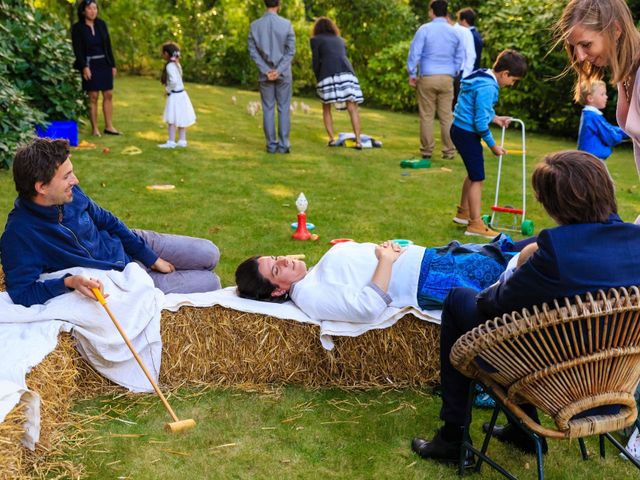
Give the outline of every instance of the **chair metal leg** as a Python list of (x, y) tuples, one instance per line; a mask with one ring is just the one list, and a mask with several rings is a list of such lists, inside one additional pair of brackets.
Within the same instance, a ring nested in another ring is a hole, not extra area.
[(533, 436), (535, 442), (536, 448), (537, 466), (538, 480), (544, 480), (544, 469), (542, 449), (542, 439), (537, 435)]
[[(482, 451), (475, 448), (471, 444), (469, 432), (471, 417), (471, 411), (473, 404), (473, 400), (475, 396), (475, 382), (471, 383), (469, 392), (466, 415), (463, 433), (463, 439), (460, 456), (459, 467), (458, 472), (460, 476), (464, 475), (464, 464), (466, 457), (468, 451), (473, 452), (478, 458), (487, 463), (493, 468), (510, 480), (516, 480), (518, 479), (485, 454), (486, 449), (484, 446)], [(496, 401), (496, 406), (498, 413), (502, 406)], [(494, 417), (492, 420), (494, 424), (498, 414), (494, 411)], [(485, 387), (485, 391), (489, 392)]]
[(639, 469), (640, 469), (640, 461), (630, 454), (630, 452), (623, 446), (609, 433), (604, 434), (600, 436), (602, 443), (604, 443), (604, 437), (606, 437), (619, 451)]
[(581, 453), (583, 460), (588, 460), (588, 454), (587, 452), (585, 443), (583, 438), (579, 438), (578, 441)]
[[(486, 457), (486, 452), (491, 438), (493, 434), (493, 429), (496, 423), (498, 415), (501, 409), (497, 403), (493, 410), (493, 412), (489, 426), (489, 431), (486, 433), (481, 450), (481, 453)], [(475, 471), (479, 473), (482, 465), (483, 459), (480, 455), (476, 464)]]
[(605, 448), (604, 435), (602, 434), (600, 435), (599, 436), (599, 446), (600, 454), (601, 458), (605, 458)]

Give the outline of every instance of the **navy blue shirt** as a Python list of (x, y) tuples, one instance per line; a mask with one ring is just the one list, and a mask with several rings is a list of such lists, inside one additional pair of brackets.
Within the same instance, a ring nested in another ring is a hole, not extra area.
[(123, 270), (127, 263), (136, 259), (149, 268), (159, 257), (149, 248), (144, 241), (115, 216), (92, 201), (79, 187), (75, 186), (73, 190), (73, 199), (70, 203), (54, 206), (42, 206), (23, 198), (15, 200), (14, 208), (9, 214), (5, 230), (0, 239), (0, 258), (5, 275), (7, 290), (14, 303), (26, 306), (44, 303), (54, 297), (70, 291), (64, 284), (64, 277), (42, 281), (38, 281), (40, 274), (76, 267), (94, 268), (104, 270)]

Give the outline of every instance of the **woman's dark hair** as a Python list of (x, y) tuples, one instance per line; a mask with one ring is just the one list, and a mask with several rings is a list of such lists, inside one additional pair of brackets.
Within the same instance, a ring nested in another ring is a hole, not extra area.
[(549, 215), (561, 225), (585, 223), (597, 223), (606, 222), (611, 214), (617, 213), (617, 208), (614, 185), (606, 168), (601, 160), (586, 152), (575, 150), (568, 150), (549, 154), (536, 167), (533, 173), (532, 182), (537, 199), (543, 206)]
[[(165, 42), (162, 46), (162, 52), (166, 52), (170, 58), (179, 58), (180, 54), (180, 50), (178, 45), (174, 42)], [(166, 67), (171, 61), (167, 61), (163, 68), (161, 75), (161, 83), (165, 86), (167, 83), (167, 76)]]
[(253, 256), (242, 262), (237, 268), (235, 273), (235, 277), (237, 288), (237, 292), (240, 297), (256, 300), (281, 303), (288, 299), (288, 294), (275, 297), (271, 295), (277, 287), (264, 277), (259, 271), (259, 267), (258, 260), (261, 256)]
[(492, 68), (494, 72), (508, 71), (509, 76), (523, 78), (527, 71), (527, 65), (526, 58), (520, 53), (512, 49), (505, 49), (497, 57)]
[(13, 175), (16, 190), (21, 198), (33, 199), (37, 194), (35, 187), (36, 183), (48, 184), (53, 178), (59, 166), (69, 158), (69, 145), (67, 140), (42, 138), (37, 138), (29, 143), (18, 148), (14, 158), (13, 167)]
[(80, 1), (77, 6), (77, 14), (79, 22), (83, 22), (85, 18), (85, 10), (87, 6), (93, 3), (97, 4), (96, 0), (80, 0)]
[(322, 16), (317, 19), (314, 25), (312, 35), (314, 37), (320, 34), (329, 34), (333, 35), (340, 36), (340, 31), (336, 24), (334, 23), (327, 17)]

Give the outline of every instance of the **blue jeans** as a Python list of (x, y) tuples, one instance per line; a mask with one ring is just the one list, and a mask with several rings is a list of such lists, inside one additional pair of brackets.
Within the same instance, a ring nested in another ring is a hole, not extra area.
[(164, 234), (146, 230), (132, 230), (138, 235), (143, 238), (149, 247), (153, 251), (163, 259), (175, 265), (176, 271), (171, 273), (163, 273), (152, 270), (139, 263), (146, 270), (153, 280), (155, 287), (166, 293), (192, 293), (212, 291), (221, 288), (220, 278), (212, 271), (216, 266), (220, 257), (219, 249), (211, 241), (204, 239), (178, 235)]

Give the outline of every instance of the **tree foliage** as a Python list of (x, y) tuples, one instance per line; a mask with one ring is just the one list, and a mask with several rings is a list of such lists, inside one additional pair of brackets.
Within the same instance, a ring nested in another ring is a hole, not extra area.
[(17, 144), (32, 135), (35, 125), (49, 121), (64, 119), (77, 119), (84, 107), (79, 75), (71, 66), (73, 55), (71, 44), (60, 24), (51, 15), (16, 0), (0, 0), (0, 94), (0, 132), (2, 140), (0, 144), (0, 165), (9, 166)]
[[(263, 0), (100, 0), (101, 16), (108, 22), (119, 67), (129, 72), (158, 74), (163, 65), (158, 52), (163, 41), (174, 40), (181, 46), (185, 80), (256, 87), (257, 71), (247, 52), (247, 40), (250, 22), (264, 14)], [(416, 109), (415, 92), (407, 85), (406, 62), (408, 46), (418, 26), (428, 20), (428, 0), (285, 0), (280, 14), (292, 21), (297, 39), (297, 50), (293, 65), (294, 92), (311, 94), (316, 83), (311, 68), (310, 34), (314, 19), (321, 15), (328, 16), (337, 23), (345, 40), (349, 56), (363, 89), (367, 103), (404, 111)], [(486, 41), (481, 66), (490, 67), (499, 52), (506, 48), (516, 48), (527, 57), (530, 68), (526, 78), (514, 88), (502, 91), (498, 112), (522, 117), (530, 128), (564, 134), (576, 134), (580, 109), (572, 103), (573, 75), (560, 76), (568, 62), (562, 49), (552, 50), (551, 27), (566, 3), (549, 0), (450, 0), (449, 9), (454, 12), (464, 7), (474, 8), (477, 13), (476, 25)], [(61, 19), (70, 16), (69, 0), (31, 0), (55, 10)], [(640, 0), (628, 0), (635, 18), (640, 18)], [(612, 119), (611, 106), (605, 114)]]

